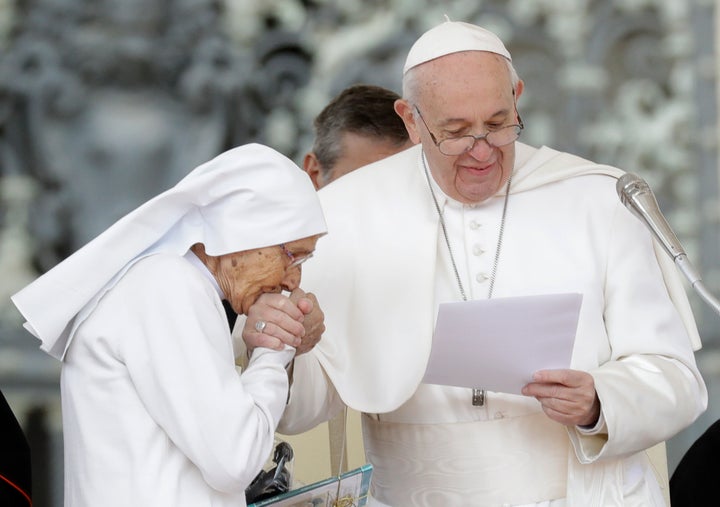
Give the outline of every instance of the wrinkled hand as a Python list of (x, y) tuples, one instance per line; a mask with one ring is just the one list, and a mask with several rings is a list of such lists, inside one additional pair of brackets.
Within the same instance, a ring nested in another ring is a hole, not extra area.
[(588, 373), (582, 371), (566, 369), (562, 370), (542, 370), (535, 373), (532, 382), (523, 387), (522, 394), (535, 397), (541, 404), (543, 409), (547, 416), (556, 421), (567, 426), (594, 426), (598, 420), (600, 413), (600, 402), (595, 389), (593, 377)]
[[(302, 343), (302, 338), (305, 333), (303, 322), (305, 314), (312, 312), (312, 303), (304, 299), (297, 302), (282, 294), (268, 293), (261, 295), (255, 303), (249, 309), (242, 332), (242, 336), (249, 352), (258, 347), (265, 347), (281, 351), (285, 344), (298, 348)], [(257, 331), (255, 326), (258, 321), (264, 321), (266, 325), (262, 332)]]
[(311, 293), (306, 293), (301, 289), (298, 288), (293, 291), (290, 296), (291, 301), (295, 301), (300, 309), (305, 313), (303, 323), (305, 332), (302, 337), (301, 344), (296, 347), (296, 356), (309, 351), (320, 341), (321, 337), (325, 330), (324, 319), (324, 314), (318, 303), (316, 296)]

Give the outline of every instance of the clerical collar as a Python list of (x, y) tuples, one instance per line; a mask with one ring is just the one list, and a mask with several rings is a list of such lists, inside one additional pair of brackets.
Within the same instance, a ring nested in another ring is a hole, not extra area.
[(184, 258), (190, 262), (194, 266), (209, 280), (215, 289), (221, 299), (225, 299), (225, 295), (221, 289), (215, 278), (204, 263), (202, 262), (192, 250), (188, 250), (184, 256)]

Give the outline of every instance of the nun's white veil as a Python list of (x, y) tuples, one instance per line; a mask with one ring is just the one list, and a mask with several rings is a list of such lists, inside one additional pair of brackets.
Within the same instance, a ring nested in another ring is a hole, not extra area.
[(316, 192), (307, 174), (289, 159), (269, 147), (257, 144), (250, 144), (227, 151), (195, 169), (175, 186), (147, 202), (121, 219), (96, 238), (39, 278), (12, 296), (12, 300), (26, 320), (25, 328), (42, 341), (41, 349), (61, 360), (76, 328), (92, 311), (100, 298), (134, 262), (145, 256), (161, 252), (184, 255), (192, 244), (203, 242), (207, 253), (214, 256), (284, 243), (327, 232), (326, 225)]

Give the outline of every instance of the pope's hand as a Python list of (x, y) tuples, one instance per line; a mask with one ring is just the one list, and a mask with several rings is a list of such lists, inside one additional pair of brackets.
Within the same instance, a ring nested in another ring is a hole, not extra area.
[(302, 339), (305, 334), (305, 327), (303, 323), (306, 313), (311, 313), (313, 308), (312, 301), (306, 298), (301, 298), (295, 301), (282, 294), (274, 293), (266, 293), (261, 295), (255, 303), (249, 309), (242, 332), (242, 337), (247, 347), (249, 353), (256, 347), (265, 347), (281, 351), (286, 344), (296, 348), (302, 346)]
[(306, 293), (301, 289), (298, 288), (293, 291), (290, 296), (291, 301), (295, 301), (304, 314), (303, 324), (305, 332), (301, 340), (301, 344), (296, 347), (296, 355), (302, 354), (310, 350), (320, 341), (321, 337), (325, 330), (324, 319), (324, 314), (320, 307), (315, 295), (311, 293)]
[(597, 423), (600, 413), (600, 402), (594, 386), (594, 379), (589, 373), (581, 371), (565, 369), (566, 370), (542, 370), (535, 373), (532, 382), (523, 387), (522, 394), (535, 397), (541, 404), (543, 410), (547, 416), (556, 421), (567, 426), (593, 426)]

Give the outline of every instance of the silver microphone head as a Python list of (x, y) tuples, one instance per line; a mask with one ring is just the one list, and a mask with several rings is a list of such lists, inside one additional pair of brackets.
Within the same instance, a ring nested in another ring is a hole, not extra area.
[(673, 259), (680, 255), (684, 255), (685, 251), (662, 214), (654, 195), (648, 184), (640, 177), (631, 173), (626, 173), (617, 180), (616, 190), (622, 203), (649, 228), (664, 248)]
[(616, 190), (621, 201), (625, 206), (629, 206), (633, 195), (640, 193), (651, 193), (649, 186), (643, 179), (636, 175), (631, 173), (626, 173), (618, 179), (616, 185)]

